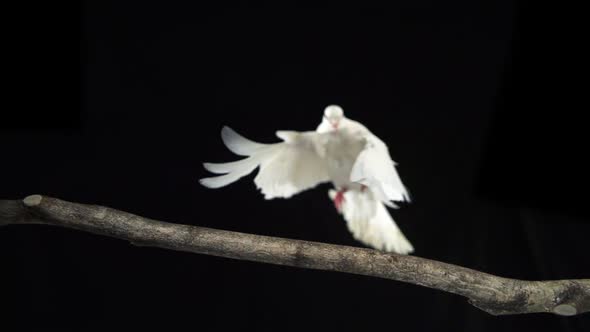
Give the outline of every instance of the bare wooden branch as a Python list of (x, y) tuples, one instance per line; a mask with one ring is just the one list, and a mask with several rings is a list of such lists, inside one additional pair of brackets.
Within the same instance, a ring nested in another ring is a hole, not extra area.
[(127, 240), (136, 245), (157, 247), (230, 258), (305, 268), (343, 272), (397, 280), (449, 292), (467, 297), (471, 304), (493, 315), (500, 315), (544, 312), (567, 316), (590, 312), (590, 279), (557, 280), (551, 281), (527, 281), (500, 277), (458, 266), (413, 256), (398, 255), (369, 249), (256, 235), (157, 221), (107, 207), (67, 202), (55, 198), (32, 195), (22, 201), (0, 200), (0, 226), (11, 224), (45, 224), (65, 227)]

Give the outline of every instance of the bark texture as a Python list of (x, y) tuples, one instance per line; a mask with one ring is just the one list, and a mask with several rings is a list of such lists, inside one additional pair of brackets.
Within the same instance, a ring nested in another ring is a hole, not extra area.
[(529, 281), (505, 278), (454, 265), (413, 256), (400, 255), (369, 249), (249, 234), (157, 221), (107, 207), (74, 203), (39, 195), (31, 195), (21, 201), (11, 200), (0, 200), (0, 226), (12, 224), (44, 224), (65, 227), (126, 240), (136, 245), (156, 247), (251, 261), (372, 276), (410, 283), (461, 295), (467, 298), (471, 304), (493, 315), (536, 313), (544, 312), (568, 316), (590, 312), (590, 279), (555, 280), (551, 281)]

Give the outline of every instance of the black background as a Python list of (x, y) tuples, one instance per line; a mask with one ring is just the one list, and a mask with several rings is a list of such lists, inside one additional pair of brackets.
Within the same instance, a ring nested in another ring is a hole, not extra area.
[[(26, 96), (2, 115), (1, 130), (3, 149), (0, 198), (17, 199), (36, 192), (72, 201), (105, 205), (155, 219), (258, 234), (357, 246), (327, 197), (328, 184), (286, 200), (265, 201), (255, 189), (251, 176), (220, 190), (202, 188), (196, 180), (207, 175), (200, 163), (235, 159), (223, 146), (218, 133), (224, 124), (257, 141), (274, 143), (276, 129), (310, 130), (316, 128), (326, 104), (341, 104), (347, 116), (363, 123), (387, 143), (414, 201), (391, 213), (415, 247), (415, 255), (456, 264), (507, 277), (525, 279), (589, 278), (587, 189), (585, 112), (589, 109), (582, 83), (586, 77), (581, 21), (575, 19), (576, 8), (506, 1), (402, 1), (390, 6), (302, 5), (290, 1), (279, 4), (228, 3), (211, 6), (185, 3), (99, 1), (72, 7), (52, 8), (50, 19), (41, 7), (33, 11), (47, 23), (29, 26), (35, 19), (25, 19), (19, 27), (27, 36), (14, 51), (24, 64), (14, 67), (24, 73), (12, 83), (12, 89), (24, 88)], [(469, 305), (462, 297), (403, 283), (360, 276), (260, 264), (130, 245), (124, 241), (64, 229), (31, 225), (0, 228), (1, 302), (12, 310), (2, 312), (1, 324), (19, 329), (103, 331), (117, 328), (216, 331), (388, 330), (511, 331), (582, 331), (590, 327), (590, 315), (566, 318), (543, 314), (493, 317)]]

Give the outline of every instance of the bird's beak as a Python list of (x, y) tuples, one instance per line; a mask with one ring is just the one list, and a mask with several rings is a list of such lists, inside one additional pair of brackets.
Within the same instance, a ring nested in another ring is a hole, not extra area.
[(339, 121), (330, 121), (330, 119), (328, 117), (324, 116), (324, 119), (331, 125), (333, 129), (338, 129), (339, 123)]

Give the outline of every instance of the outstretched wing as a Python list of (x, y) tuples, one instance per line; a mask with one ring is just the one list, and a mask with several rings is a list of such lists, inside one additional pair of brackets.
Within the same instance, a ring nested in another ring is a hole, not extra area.
[(409, 195), (399, 176), (395, 167), (396, 163), (391, 158), (387, 146), (378, 137), (367, 131), (363, 134), (365, 141), (365, 145), (363, 149), (359, 154), (352, 168), (350, 180), (364, 185), (370, 188), (371, 190), (380, 201), (391, 207), (398, 207), (391, 201), (410, 201)]
[(288, 198), (295, 194), (329, 180), (327, 169), (324, 161), (320, 153), (323, 135), (313, 132), (278, 131), (277, 136), (285, 141), (281, 143), (263, 144), (254, 142), (243, 137), (228, 127), (224, 127), (222, 131), (222, 138), (227, 147), (233, 152), (248, 157), (238, 161), (226, 163), (205, 163), (204, 167), (211, 172), (224, 175), (202, 179), (200, 183), (209, 188), (219, 188), (234, 182), (260, 167), (259, 173), (254, 180), (257, 187), (264, 195), (266, 199), (278, 198)]
[(288, 198), (297, 193), (314, 187), (320, 183), (325, 182), (330, 180), (325, 161), (320, 154), (322, 135), (314, 132), (277, 131), (277, 136), (285, 141), (276, 145), (271, 157), (262, 161), (259, 174), (255, 177), (255, 183), (265, 196), (266, 199), (271, 199), (277, 197)]
[[(369, 246), (377, 249), (400, 254), (408, 254), (413, 252), (414, 248), (404, 235), (391, 217), (383, 203), (375, 199), (370, 191), (347, 190), (344, 195), (340, 212), (346, 221), (349, 230), (355, 239)], [(336, 190), (330, 190), (329, 195), (332, 200), (336, 197)]]

